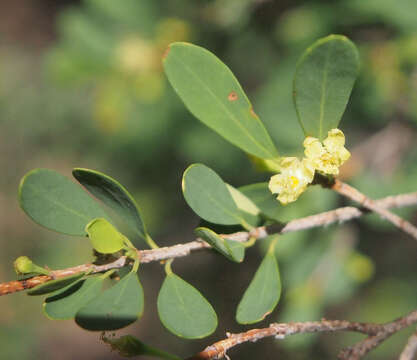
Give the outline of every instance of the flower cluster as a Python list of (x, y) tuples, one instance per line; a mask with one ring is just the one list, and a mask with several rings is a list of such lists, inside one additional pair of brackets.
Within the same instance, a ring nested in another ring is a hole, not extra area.
[(313, 180), (315, 171), (325, 174), (332, 175), (338, 175), (340, 166), (350, 157), (349, 151), (344, 147), (345, 143), (345, 138), (343, 132), (338, 129), (333, 129), (328, 132), (328, 136), (322, 143), (316, 138), (310, 136), (305, 139), (303, 144), (305, 149), (304, 153), (305, 157), (301, 161), (295, 157), (286, 157), (281, 159), (281, 168), (280, 173), (271, 177), (269, 184), (269, 188), (272, 193), (278, 193), (277, 199), (284, 205), (289, 203), (295, 201)]

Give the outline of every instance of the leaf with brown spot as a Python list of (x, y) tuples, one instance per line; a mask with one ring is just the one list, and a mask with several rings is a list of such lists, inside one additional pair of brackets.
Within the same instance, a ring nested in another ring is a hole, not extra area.
[(204, 48), (186, 43), (172, 43), (168, 54), (163, 60), (165, 72), (171, 84), (186, 106), (194, 116), (236, 146), (248, 153), (264, 159), (273, 159), (278, 157), (278, 152), (261, 120), (250, 111), (252, 106), (242, 88), (230, 69), (213, 54)]

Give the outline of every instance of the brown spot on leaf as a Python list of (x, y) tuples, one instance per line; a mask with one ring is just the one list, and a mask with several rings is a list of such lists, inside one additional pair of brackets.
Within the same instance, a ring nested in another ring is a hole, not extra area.
[(229, 101), (236, 101), (238, 98), (238, 96), (236, 92), (234, 91), (233, 91), (229, 93), (228, 98)]

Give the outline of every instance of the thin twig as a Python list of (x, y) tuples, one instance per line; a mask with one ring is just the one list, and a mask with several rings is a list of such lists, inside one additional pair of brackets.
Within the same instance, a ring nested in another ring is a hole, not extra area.
[(399, 360), (413, 360), (417, 359), (417, 329), (409, 338), (407, 343), (399, 358)]
[[(245, 242), (252, 236), (261, 239), (273, 234), (281, 234), (325, 226), (335, 223), (339, 223), (351, 220), (359, 217), (368, 212), (366, 209), (360, 209), (353, 207), (344, 207), (291, 221), (284, 225), (273, 225), (269, 227), (260, 227), (256, 228), (250, 232), (239, 232), (222, 236), (229, 239), (241, 242)], [(124, 255), (115, 261), (104, 265), (86, 264), (61, 270), (51, 271), (51, 276), (41, 275), (26, 280), (14, 281), (4, 283), (0, 283), (0, 296), (32, 288), (49, 281), (82, 272), (96, 273), (119, 268), (125, 266), (128, 260)], [(146, 263), (165, 260), (173, 258), (184, 257), (195, 251), (210, 248), (210, 245), (200, 239), (188, 243), (148, 250), (139, 250), (138, 253), (141, 263)], [(403, 207), (408, 206), (417, 205), (417, 192), (386, 197), (375, 202), (379, 208)]]
[(352, 346), (342, 350), (339, 354), (338, 357), (339, 360), (359, 360), (368, 353), (375, 348), (384, 341), (394, 334), (403, 329), (417, 322), (417, 309), (407, 315), (394, 321), (390, 323), (385, 324), (382, 328), (376, 335), (372, 335), (360, 342)]
[(369, 198), (365, 195), (356, 189), (345, 183), (337, 179), (336, 179), (332, 187), (333, 190), (346, 197), (357, 202), (362, 206), (378, 214), (383, 218), (389, 221), (397, 227), (412, 236), (417, 241), (417, 229), (414, 225), (395, 214), (391, 212), (385, 208), (379, 206), (377, 202)]
[[(187, 359), (188, 360), (202, 360), (221, 359), (225, 357), (228, 350), (237, 345), (247, 342), (255, 342), (266, 337), (274, 337), (277, 339), (283, 339), (288, 336), (297, 334), (323, 332), (331, 332), (346, 331), (362, 333), (369, 336), (367, 339), (386, 336), (384, 339), (396, 332), (412, 324), (417, 322), (417, 309), (407, 315), (394, 321), (384, 324), (364, 323), (341, 320), (330, 320), (322, 319), (321, 321), (307, 322), (283, 323), (276, 323), (272, 324), (267, 328), (253, 329), (243, 333), (233, 334), (227, 333), (227, 338), (207, 347), (201, 352)], [(359, 357), (339, 357), (339, 359), (359, 359)], [(380, 341), (377, 345), (383, 341)]]

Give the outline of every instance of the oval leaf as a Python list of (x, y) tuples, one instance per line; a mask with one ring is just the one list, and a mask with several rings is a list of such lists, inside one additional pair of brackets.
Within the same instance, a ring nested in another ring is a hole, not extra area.
[(188, 204), (194, 211), (198, 215), (202, 218), (210, 222), (225, 225), (241, 224), (243, 219), (226, 185), (220, 177), (213, 170), (202, 164), (193, 164), (187, 168), (183, 175), (182, 184), (182, 189), (185, 199)]
[(214, 310), (210, 304), (201, 294), (198, 290), (173, 273), (171, 273), (166, 276), (158, 296), (157, 304), (159, 317), (164, 326), (171, 332), (180, 337), (191, 339), (202, 338), (207, 336), (214, 332), (217, 326), (217, 316)]
[(45, 299), (43, 306), (43, 310), (47, 317), (53, 319), (70, 319), (74, 318), (79, 309), (98, 296), (101, 291), (103, 280), (103, 278), (96, 276), (87, 279), (79, 281), (64, 288), (58, 291), (51, 296)]
[(106, 175), (97, 171), (79, 168), (75, 168), (73, 171), (73, 175), (85, 188), (106, 205), (108, 206), (118, 214), (122, 220), (126, 222), (129, 226), (140, 238), (145, 239), (146, 237), (146, 228), (138, 206), (136, 202), (129, 192), (119, 183), (117, 181)]
[(268, 251), (257, 271), (249, 286), (245, 292), (237, 308), (236, 321), (242, 324), (251, 324), (262, 320), (273, 311), (279, 300), (281, 292), (281, 284), (278, 266), (272, 246), (272, 250)]
[(191, 44), (178, 42), (170, 45), (164, 57), (164, 69), (171, 84), (192, 114), (226, 139), (246, 152), (259, 157), (271, 159), (277, 157), (278, 153), (270, 137), (260, 119), (254, 112), (246, 95), (230, 69), (213, 54), (205, 49)]
[(35, 288), (31, 290), (26, 294), (31, 295), (42, 295), (56, 291), (69, 285), (80, 279), (84, 276), (84, 272), (54, 280), (53, 280), (35, 287)]
[(102, 293), (83, 307), (77, 312), (75, 320), (79, 326), (85, 329), (95, 331), (116, 330), (127, 326), (136, 321), (142, 315), (144, 307), (144, 295), (142, 287), (136, 272), (131, 272), (120, 280), (113, 286)]
[(144, 355), (170, 360), (183, 360), (177, 356), (171, 354), (159, 349), (150, 346), (145, 344), (135, 337), (130, 335), (126, 335), (119, 338), (110, 338), (103, 336), (102, 339), (105, 343), (110, 345), (112, 349), (116, 351), (123, 357), (134, 357)]
[(93, 199), (79, 186), (66, 177), (54, 171), (46, 169), (35, 169), (26, 174), (21, 181), (19, 188), (19, 199), (20, 205), (27, 215), (34, 221), (40, 225), (52, 230), (69, 235), (84, 236), (86, 224), (95, 218), (103, 217), (107, 219), (107, 215), (97, 202)]
[(124, 236), (116, 230), (116, 228), (105, 219), (101, 218), (93, 220), (86, 225), (86, 231), (94, 249), (99, 252), (105, 254), (109, 254), (114, 253), (120, 250), (124, 247)]
[(195, 229), (196, 236), (200, 237), (209, 244), (217, 251), (229, 259), (235, 262), (242, 262), (244, 258), (245, 252), (245, 248), (243, 244), (239, 242), (226, 239), (221, 237), (213, 231), (207, 228), (200, 227)]
[(359, 56), (355, 45), (346, 37), (339, 35), (331, 35), (319, 40), (306, 50), (297, 65), (294, 81), (294, 101), (298, 118), (306, 136), (313, 136), (323, 141), (330, 129), (337, 128), (345, 109), (359, 69)]

